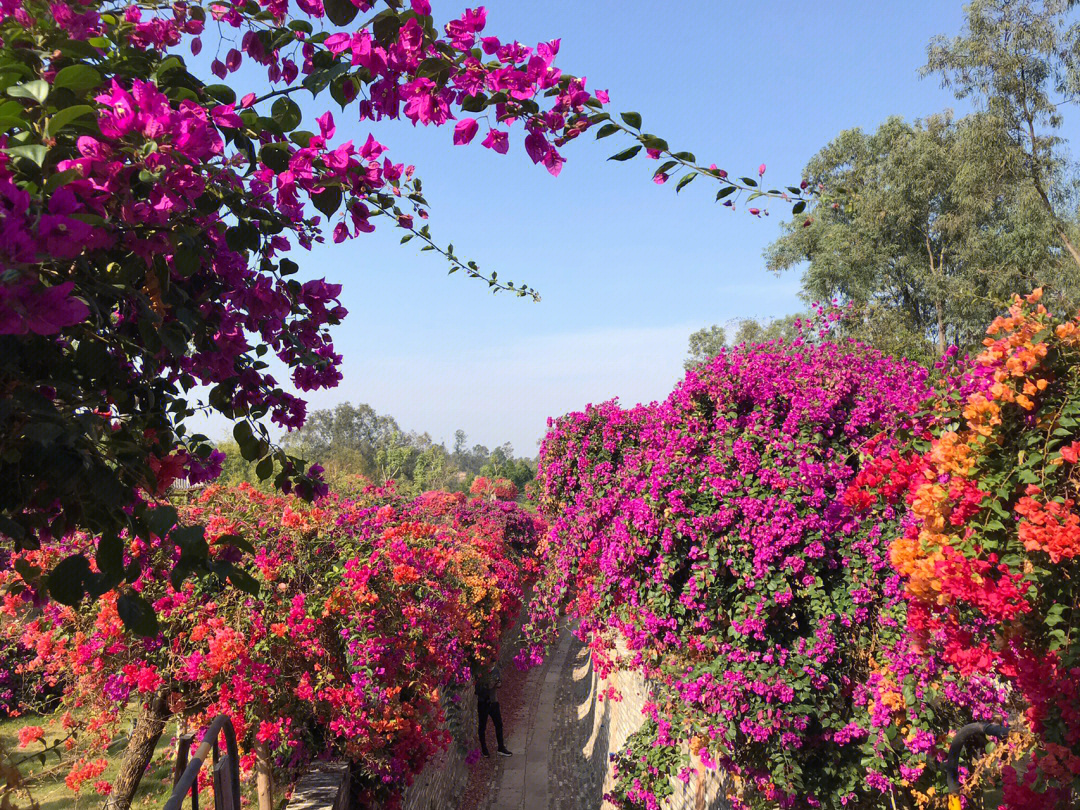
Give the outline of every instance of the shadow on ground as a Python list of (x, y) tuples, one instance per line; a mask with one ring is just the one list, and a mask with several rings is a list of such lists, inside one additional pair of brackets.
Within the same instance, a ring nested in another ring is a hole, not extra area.
[(573, 638), (560, 680), (555, 709), (556, 727), (552, 733), (549, 774), (550, 810), (600, 810), (603, 803), (603, 781), (608, 768), (607, 755), (611, 733), (612, 709), (609, 703), (596, 701), (597, 681), (588, 649), (579, 639)]

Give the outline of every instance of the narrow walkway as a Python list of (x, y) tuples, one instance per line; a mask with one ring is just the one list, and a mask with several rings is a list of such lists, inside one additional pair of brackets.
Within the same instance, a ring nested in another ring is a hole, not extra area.
[(513, 719), (506, 724), (512, 729), (507, 740), (507, 745), (514, 755), (511, 759), (500, 759), (496, 784), (492, 792), (491, 801), (485, 805), (490, 810), (546, 810), (549, 806), (549, 778), (548, 767), (553, 726), (555, 719), (556, 692), (563, 674), (573, 635), (564, 625), (561, 630), (558, 644), (546, 663), (530, 672), (522, 693), (522, 698), (514, 708)]

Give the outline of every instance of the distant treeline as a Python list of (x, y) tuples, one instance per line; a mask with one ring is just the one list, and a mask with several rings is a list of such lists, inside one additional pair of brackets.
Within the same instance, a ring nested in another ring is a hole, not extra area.
[[(510, 479), (520, 491), (536, 476), (535, 459), (517, 458), (509, 441), (493, 449), (479, 444), (468, 447), (468, 437), (464, 430), (456, 430), (452, 449), (434, 441), (429, 434), (403, 431), (392, 416), (379, 414), (369, 405), (343, 403), (330, 410), (317, 410), (310, 415), (304, 427), (284, 437), (283, 444), (291, 453), (324, 466), (330, 486), (344, 486), (362, 476), (380, 485), (393, 480), (399, 491), (406, 493), (430, 490), (467, 491), (476, 476)], [(254, 467), (243, 459), (236, 444), (226, 440), (218, 445), (227, 456), (219, 482), (225, 483), (249, 482), (260, 485)]]

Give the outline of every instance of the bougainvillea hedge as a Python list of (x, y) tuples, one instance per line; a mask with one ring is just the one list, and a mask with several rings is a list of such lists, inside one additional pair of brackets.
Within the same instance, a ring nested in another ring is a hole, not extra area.
[(928, 372), (853, 343), (814, 339), (734, 347), (689, 373), (665, 402), (626, 410), (611, 402), (554, 421), (541, 452), (541, 503), (551, 521), (543, 576), (532, 607), (533, 659), (539, 657), (558, 611), (575, 612), (601, 666), (625, 667), (645, 675), (653, 686), (645, 724), (615, 761), (617, 786), (609, 798), (623, 808), (656, 807), (671, 790), (671, 778), (688, 778), (691, 752), (729, 772), (733, 803), (747, 807), (945, 807), (944, 757), (953, 731), (971, 720), (1010, 719), (1011, 738), (965, 772), (964, 806), (977, 807), (986, 788), (1009, 808), (1068, 808), (1078, 771), (1076, 619), (1078, 526), (1073, 466), (1080, 452), (1076, 373), (1078, 321), (1053, 319), (1035, 304), (1037, 294), (991, 326), (986, 351), (975, 360)]
[(938, 429), (929, 448), (909, 470), (908, 497), (910, 511), (891, 549), (892, 563), (904, 575), (910, 635), (926, 656), (938, 656), (952, 679), (989, 675), (1008, 685), (1014, 729), (1011, 750), (1004, 752), (1000, 771), (1005, 807), (1056, 810), (1074, 806), (1080, 795), (1080, 522), (1077, 506), (1080, 469), (1080, 318), (1054, 318), (1039, 302), (1039, 290), (1024, 299), (1017, 298), (1008, 313), (991, 324), (983, 351), (965, 376), (939, 399)]
[[(240, 739), (245, 773), (254, 767), (257, 744), (265, 744), (276, 767), (288, 771), (321, 754), (345, 755), (358, 764), (362, 799), (390, 807), (430, 756), (449, 743), (442, 690), (471, 678), (470, 664), (490, 658), (518, 608), (528, 573), (520, 551), (541, 535), (543, 523), (510, 504), (487, 503), (444, 493), (429, 493), (411, 502), (381, 492), (353, 500), (330, 495), (311, 505), (293, 496), (269, 495), (244, 485), (234, 488), (210, 487), (181, 513), (184, 520), (202, 522), (211, 557), (239, 555), (234, 538), (241, 534), (255, 545), (253, 575), (261, 586), (259, 599), (207, 579), (170, 583), (177, 548), (155, 537), (126, 540), (127, 562), (140, 561), (143, 572), (134, 585), (157, 611), (163, 633), (145, 640), (124, 631), (114, 594), (76, 609), (43, 600), (29, 587), (3, 600), (5, 634), (37, 653), (20, 671), (62, 685), (68, 726), (82, 755), (68, 782), (78, 791), (116, 732), (124, 711), (164, 692), (169, 713), (184, 717), (193, 730), (221, 711), (232, 717)], [(69, 551), (54, 545), (22, 554), (28, 564), (48, 564), (41, 556)], [(100, 780), (93, 787), (104, 794), (112, 787)], [(69, 537), (71, 549), (87, 541)], [(10, 571), (4, 585), (19, 576)]]

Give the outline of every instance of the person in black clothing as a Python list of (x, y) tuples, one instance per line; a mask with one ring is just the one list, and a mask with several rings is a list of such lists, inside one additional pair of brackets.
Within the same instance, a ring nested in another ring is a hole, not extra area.
[(503, 736), (503, 727), (497, 693), (497, 689), (501, 682), (501, 675), (497, 664), (481, 670), (475, 678), (475, 691), (477, 699), (478, 729), (481, 751), (484, 757), (490, 756), (486, 740), (486, 729), (489, 716), (494, 726), (497, 744), (497, 754), (508, 758), (513, 755), (505, 746)]

